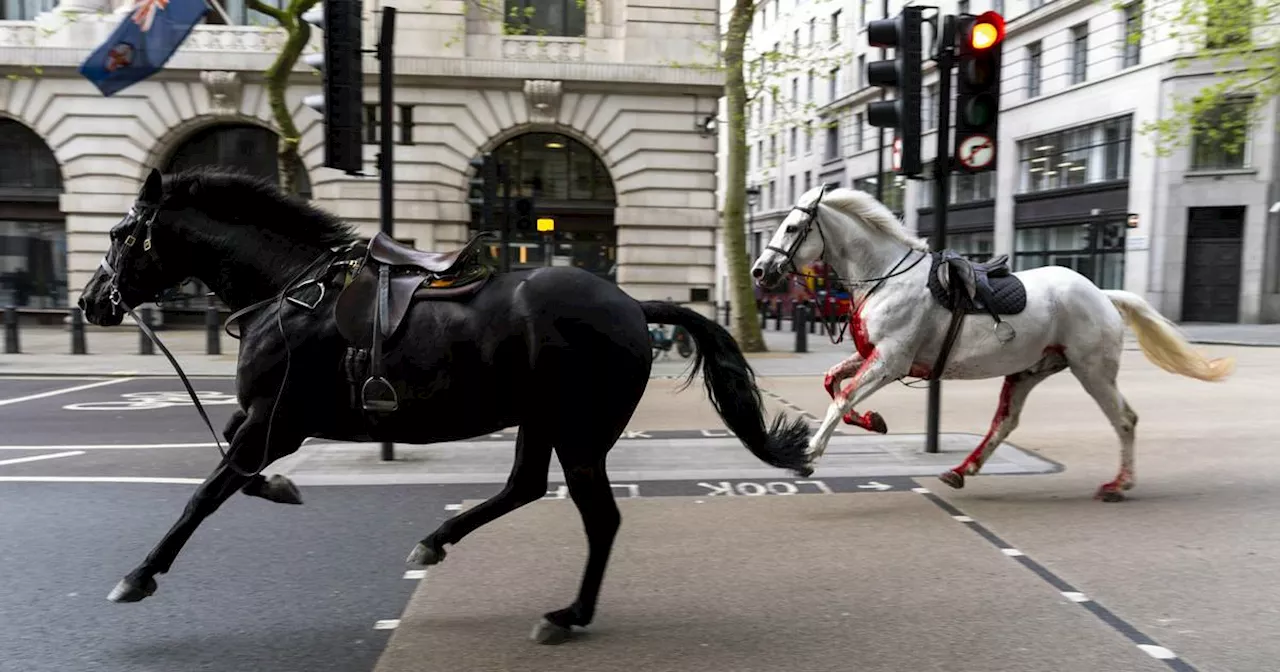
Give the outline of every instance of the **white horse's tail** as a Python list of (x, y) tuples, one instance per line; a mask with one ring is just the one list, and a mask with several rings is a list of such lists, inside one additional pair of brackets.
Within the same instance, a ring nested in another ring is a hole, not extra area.
[(1141, 349), (1150, 362), (1167, 371), (1204, 381), (1221, 381), (1234, 371), (1234, 357), (1209, 359), (1192, 349), (1191, 345), (1174, 324), (1158, 312), (1143, 298), (1133, 293), (1120, 290), (1102, 290), (1121, 313), (1129, 327), (1134, 331)]

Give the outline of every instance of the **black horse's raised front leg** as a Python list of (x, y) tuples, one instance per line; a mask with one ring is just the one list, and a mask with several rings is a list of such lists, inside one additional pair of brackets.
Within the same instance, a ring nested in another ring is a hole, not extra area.
[[(173, 525), (140, 565), (122, 579), (107, 598), (114, 602), (137, 602), (153, 594), (157, 587), (154, 576), (168, 571), (184, 545), (203, 520), (214, 512), (234, 493), (248, 484), (254, 477), (243, 475), (261, 466), (267, 450), (265, 418), (259, 422), (250, 414), (236, 426), (228, 452), (228, 459), (234, 462), (238, 469), (233, 468), (225, 461), (219, 464), (205, 481), (194, 492), (177, 522)], [(275, 447), (267, 462), (295, 451), (302, 441), (290, 436), (282, 436), (281, 427), (284, 423), (277, 421), (271, 440)]]
[[(303, 504), (299, 489), (295, 484), (285, 476), (277, 474), (268, 478), (258, 474), (251, 477), (241, 490), (246, 495), (258, 497), (278, 503), (299, 505)], [(236, 433), (248, 417), (246, 412), (242, 409), (237, 409), (229, 419), (223, 433), (224, 438), (228, 443), (232, 442)]]

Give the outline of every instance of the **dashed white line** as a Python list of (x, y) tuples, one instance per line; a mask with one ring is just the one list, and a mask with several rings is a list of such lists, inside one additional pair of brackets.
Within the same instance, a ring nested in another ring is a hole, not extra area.
[(970, 523), (975, 521), (972, 518), (966, 515), (952, 515), (953, 519), (959, 522), (966, 523)]
[(1152, 657), (1163, 660), (1176, 659), (1177, 655), (1169, 649), (1159, 645), (1139, 644), (1138, 648)]
[(420, 580), (425, 578), (427, 574), (427, 570), (423, 569), (417, 570), (406, 570), (403, 575), (403, 579), (414, 580)]
[(1004, 555), (1012, 557), (1022, 556), (1025, 554), (1019, 550), (1015, 548), (1002, 548), (1001, 550)]
[(44, 460), (55, 459), (84, 455), (85, 451), (67, 451), (63, 452), (29, 456), (4, 460), (0, 460), (0, 466), (10, 465)]
[(921, 487), (915, 487), (911, 489), (912, 492), (920, 494), (925, 494), (930, 492), (929, 488)]
[(15, 404), (54, 396), (76, 392), (134, 380), (134, 378), (116, 378), (118, 379), (105, 380), (67, 388), (62, 388), (24, 396), (0, 400), (0, 406)]
[(181, 443), (159, 444), (97, 444), (75, 445), (0, 445), (0, 450), (41, 450), (54, 449), (88, 451), (93, 450), (133, 450), (156, 449), (205, 448), (217, 447), (215, 443), (210, 442), (206, 443)]
[(462, 504), (458, 503), (459, 504), (448, 504), (444, 507), (446, 511), (460, 511), (462, 508)]
[(202, 484), (204, 479), (197, 478), (131, 477), (47, 476), (0, 476), (0, 482), (35, 482), (58, 483), (122, 483), (177, 484)]
[(374, 629), (381, 630), (391, 630), (397, 628), (400, 622), (400, 619), (383, 619), (377, 621), (374, 626)]
[(1089, 601), (1089, 598), (1082, 593), (1071, 591), (1062, 591), (1062, 595), (1072, 602), (1079, 603)]

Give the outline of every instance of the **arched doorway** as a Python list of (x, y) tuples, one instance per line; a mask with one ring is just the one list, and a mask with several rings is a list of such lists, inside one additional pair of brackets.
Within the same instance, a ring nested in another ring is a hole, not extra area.
[(0, 179), (0, 304), (29, 308), (65, 308), (68, 304), (65, 217), (59, 207), (59, 196), (63, 189), (59, 166), (53, 153), (41, 137), (25, 125), (12, 119), (0, 118)]
[[(280, 177), (278, 150), (278, 136), (273, 130), (252, 124), (231, 122), (208, 126), (192, 134), (177, 146), (163, 163), (160, 171), (168, 173), (201, 166), (217, 166), (239, 170), (247, 174), (278, 182)], [(204, 299), (180, 298), (163, 301), (166, 313), (186, 313), (203, 310), (206, 304)], [(177, 289), (178, 296), (203, 296), (208, 290), (201, 282), (193, 280)], [(305, 167), (300, 165), (296, 171), (299, 176), (298, 192), (301, 197), (310, 200), (312, 196), (311, 185)]]
[[(504, 213), (503, 187), (498, 188), (498, 205), (494, 213), (494, 228), (499, 229), (509, 222), (510, 265), (513, 270), (551, 265), (575, 266), (616, 282), (616, 229), (614, 223), (616, 198), (613, 184), (603, 163), (590, 148), (565, 134), (537, 132), (520, 135), (506, 142), (492, 152), (494, 158), (508, 173), (510, 212)], [(535, 223), (538, 218), (554, 219), (554, 233), (539, 233)], [(471, 228), (477, 231), (481, 225), (479, 208), (472, 207)], [(490, 247), (491, 258), (497, 263), (501, 246), (495, 244)], [(533, 204), (533, 213), (521, 212), (523, 201)]]

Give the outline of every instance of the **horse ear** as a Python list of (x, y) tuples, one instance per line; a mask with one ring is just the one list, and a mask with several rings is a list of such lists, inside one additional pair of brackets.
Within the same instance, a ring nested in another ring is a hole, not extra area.
[(157, 203), (161, 200), (162, 194), (162, 175), (157, 169), (153, 168), (146, 179), (142, 189), (139, 195), (139, 200), (150, 203)]

